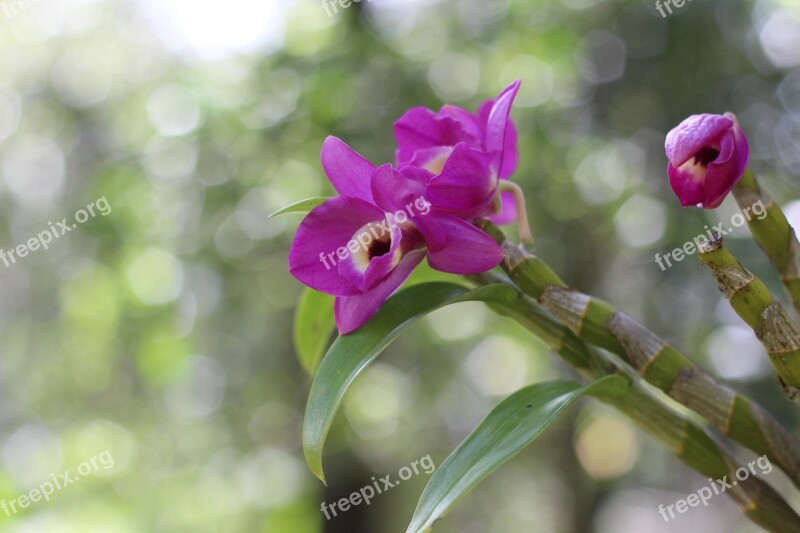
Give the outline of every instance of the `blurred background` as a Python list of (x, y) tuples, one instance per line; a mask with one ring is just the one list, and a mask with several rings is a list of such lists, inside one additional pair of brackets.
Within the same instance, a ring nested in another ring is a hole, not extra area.
[[(270, 212), (300, 199), (333, 193), (318, 163), (321, 144), (326, 135), (337, 134), (376, 164), (393, 159), (392, 124), (409, 106), (455, 104), (472, 109), (518, 77), (524, 81), (513, 115), (520, 133), (521, 167), (515, 178), (524, 188), (540, 253), (574, 286), (615, 302), (740, 390), (759, 399), (794, 430), (799, 421), (778, 390), (759, 343), (729, 308), (695, 256), (662, 273), (653, 256), (666, 253), (737, 211), (731, 202), (714, 212), (681, 209), (665, 178), (664, 134), (690, 113), (735, 111), (750, 139), (754, 167), (766, 188), (800, 222), (800, 8), (795, 0), (693, 0), (663, 19), (652, 0), (366, 0), (346, 8), (319, 0), (139, 0), (0, 0), (0, 248), (8, 251), (102, 197), (111, 205), (109, 215), (92, 217), (48, 246), (0, 269), (0, 500), (9, 501), (108, 449), (115, 463), (15, 513), (0, 511), (0, 532), (404, 532), (427, 478), (425, 473), (328, 521), (319, 508), (429, 454), (437, 466), (500, 398), (532, 382), (573, 375), (535, 339), (478, 304), (464, 304), (434, 313), (391, 346), (348, 394), (326, 448), (327, 489), (306, 469), (300, 447), (302, 413), (310, 382), (292, 353), (292, 312), (302, 288), (287, 272), (287, 251), (300, 216), (268, 217)], [(440, 532), (735, 532), (755, 530), (723, 496), (665, 525), (656, 510), (707, 484), (619, 414), (588, 401), (573, 409), (528, 450), (481, 485), (436, 527)], [(766, 261), (741, 227), (730, 240), (732, 250), (781, 295)], [(776, 469), (765, 479), (780, 489), (789, 485)]]

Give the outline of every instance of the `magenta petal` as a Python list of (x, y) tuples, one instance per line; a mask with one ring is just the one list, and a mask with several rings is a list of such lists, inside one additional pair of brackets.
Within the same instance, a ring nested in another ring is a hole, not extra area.
[(715, 160), (711, 163), (721, 165), (727, 163), (736, 155), (737, 145), (736, 147), (735, 135), (732, 130), (728, 130), (718, 139), (719, 145), (719, 153)]
[(445, 136), (441, 130), (441, 126), (437, 122), (436, 114), (429, 109), (417, 107), (406, 112), (394, 125), (396, 141), (398, 146), (396, 156), (398, 165), (409, 164), (417, 150), (446, 145)]
[(501, 195), (501, 208), (499, 213), (487, 217), (492, 223), (499, 225), (509, 224), (517, 219), (517, 211), (515, 198), (512, 192), (503, 192)]
[[(444, 116), (449, 117), (456, 121), (461, 127), (466, 136), (459, 140), (470, 142), (477, 141), (484, 137), (484, 132), (483, 127), (476, 115), (462, 108), (449, 104), (443, 106), (440, 111), (439, 116)], [(483, 146), (472, 146), (476, 148), (483, 148)]]
[[(518, 136), (516, 128), (513, 121), (509, 118), (507, 124), (504, 145), (502, 155), (502, 167), (499, 176), (502, 179), (508, 179), (516, 170), (519, 163)], [(481, 105), (478, 113), (479, 119), (485, 126), (488, 122), (489, 116), (494, 105), (495, 100), (488, 100)], [(499, 158), (497, 154), (494, 155)]]
[(704, 184), (703, 201), (697, 205), (702, 208), (709, 209), (718, 207), (724, 200), (736, 184), (736, 180), (731, 180), (732, 170), (736, 162), (719, 165), (709, 165)]
[(499, 177), (502, 179), (507, 179), (516, 172), (519, 164), (518, 139), (517, 132), (513, 121), (509, 120), (505, 137), (505, 144), (503, 152), (502, 166)]
[(727, 131), (720, 141), (720, 155), (708, 165), (703, 185), (704, 191), (704, 199), (701, 207), (708, 208), (719, 206), (741, 176), (741, 172), (737, 173), (739, 157), (735, 144), (735, 136), (733, 131)]
[(721, 115), (703, 114), (690, 116), (675, 128), (669, 132), (666, 139), (665, 146), (667, 156), (670, 163), (677, 168), (681, 166), (696, 155), (700, 150), (716, 141), (736, 123), (732, 120)]
[(356, 294), (360, 291), (339, 274), (337, 265), (340, 260), (336, 253), (340, 248), (345, 247), (359, 229), (373, 220), (381, 220), (385, 214), (376, 207), (358, 199), (343, 197), (335, 197), (314, 208), (305, 218), (299, 226), (289, 253), (290, 273), (304, 284), (319, 291), (338, 296)]
[(515, 98), (520, 88), (521, 81), (517, 80), (508, 87), (499, 95), (491, 109), (486, 126), (486, 135), (485, 146), (487, 151), (494, 154), (500, 154), (501, 158), (499, 168), (504, 167), (502, 159), (506, 143), (510, 112)]
[(459, 121), (444, 114), (437, 114), (430, 110), (423, 108), (413, 108), (404, 114), (394, 125), (396, 141), (398, 148), (396, 153), (397, 165), (402, 166), (411, 163), (417, 151), (436, 147), (453, 146), (460, 142), (467, 142), (474, 146), (479, 145), (479, 139), (474, 136), (469, 129)]
[(414, 219), (414, 226), (421, 235), (425, 245), (429, 252), (435, 252), (444, 248), (448, 242), (448, 233), (437, 226), (437, 220), (441, 217), (451, 217), (454, 215), (450, 215), (433, 211), (428, 213), (424, 216), (419, 216)]
[[(424, 197), (426, 190), (425, 184), (405, 176), (387, 164), (378, 168), (372, 176), (371, 183), (373, 197), (377, 205), (387, 212), (393, 213), (404, 210), (413, 212), (415, 201)], [(411, 207), (407, 209), (410, 203)]]
[(431, 231), (435, 231), (438, 235), (438, 239), (444, 241), (444, 245), (435, 251), (429, 247), (428, 256), (428, 262), (431, 267), (437, 270), (450, 273), (466, 275), (481, 273), (493, 268), (503, 261), (503, 253), (501, 248), (494, 239), (486, 233), (465, 221), (451, 215), (432, 213), (426, 218), (425, 225), (419, 229), (426, 238)]
[(705, 197), (703, 183), (703, 179), (695, 175), (691, 170), (675, 168), (672, 164), (668, 164), (668, 174), (671, 187), (681, 202), (683, 207), (692, 206), (696, 206), (703, 203)]
[(722, 156), (716, 161), (709, 165), (704, 184), (704, 203), (700, 206), (707, 209), (718, 207), (740, 179), (746, 169), (749, 159), (749, 145), (743, 133), (737, 127), (729, 133), (729, 138), (723, 141), (723, 146), (730, 143), (735, 145), (731, 150), (730, 156), (722, 161)]
[(341, 296), (336, 299), (335, 308), (335, 315), (337, 327), (340, 335), (349, 334), (363, 325), (374, 315), (385, 301), (408, 277), (425, 256), (424, 249), (406, 254), (387, 278), (366, 293), (353, 296)]
[(744, 133), (737, 124), (733, 130), (735, 137), (736, 147), (736, 151), (738, 155), (737, 166), (737, 173), (740, 177), (746, 170), (750, 161), (750, 150), (749, 143)]
[(411, 165), (406, 165), (396, 169), (405, 177), (423, 184), (427, 186), (436, 175), (425, 169)]
[(436, 209), (456, 213), (463, 218), (469, 218), (481, 212), (491, 201), (497, 185), (497, 178), (491, 168), (492, 157), (488, 154), (474, 150), (465, 143), (460, 143), (454, 149), (441, 174), (433, 179), (427, 188), (427, 197)]
[(322, 150), (322, 165), (335, 190), (342, 195), (360, 199), (372, 204), (373, 202), (370, 186), (370, 178), (375, 169), (374, 165), (352, 149), (341, 140), (330, 135), (324, 142)]

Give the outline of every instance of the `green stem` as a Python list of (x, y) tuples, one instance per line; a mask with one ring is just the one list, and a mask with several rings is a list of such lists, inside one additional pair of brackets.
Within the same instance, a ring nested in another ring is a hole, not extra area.
[(720, 289), (729, 301), (733, 309), (753, 330), (764, 345), (775, 368), (786, 395), (795, 402), (800, 403), (800, 333), (779, 302), (775, 300), (769, 290), (760, 279), (745, 268), (723, 245), (722, 237), (715, 240), (702, 243), (698, 249), (702, 263), (711, 269)]
[[(760, 186), (755, 175), (748, 168), (733, 190), (733, 194), (746, 217), (754, 239), (767, 256), (780, 276), (782, 282), (796, 309), (800, 313), (800, 245), (794, 230), (780, 207), (772, 201), (768, 194)], [(763, 214), (758, 212), (763, 208)]]
[[(588, 346), (569, 329), (551, 316), (532, 299), (522, 294), (512, 304), (491, 306), (498, 312), (515, 320), (547, 344), (553, 352), (559, 355), (589, 381), (615, 373), (627, 377), (629, 385), (624, 391), (600, 399), (625, 414), (689, 467), (711, 479), (735, 480), (735, 470), (742, 465), (711, 435), (692, 421), (667, 406), (643, 386), (639, 377), (609, 361), (603, 352)], [(776, 491), (761, 479), (752, 476), (745, 482), (740, 482), (725, 493), (733, 499), (748, 518), (770, 532), (800, 532), (800, 518)], [(499, 280), (497, 275), (485, 274), (472, 278), (481, 284), (495, 283)]]
[(800, 441), (759, 405), (719, 383), (680, 352), (633, 319), (618, 311), (608, 303), (568, 288), (549, 266), (532, 253), (507, 240), (499, 229), (487, 221), (481, 221), (479, 225), (501, 244), (506, 257), (501, 266), (513, 282), (526, 294), (534, 298), (548, 311), (582, 340), (616, 354), (633, 367), (645, 380), (663, 391), (675, 400), (704, 417), (732, 439), (760, 455), (766, 455), (800, 487)]

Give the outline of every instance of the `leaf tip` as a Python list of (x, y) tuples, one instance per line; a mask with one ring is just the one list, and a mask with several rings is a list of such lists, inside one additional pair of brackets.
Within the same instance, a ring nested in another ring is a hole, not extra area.
[(320, 457), (310, 451), (308, 448), (304, 447), (304, 453), (307, 465), (313, 474), (327, 487), (327, 483), (325, 475), (323, 469)]
[(316, 465), (311, 467), (312, 473), (322, 482), (323, 486), (327, 487), (327, 482), (324, 471), (323, 470), (321, 465), (316, 466)]
[(316, 465), (309, 463), (309, 467), (311, 471), (314, 475), (316, 477), (321, 481), (323, 485), (327, 487), (327, 481), (323, 470), (322, 469), (321, 465)]

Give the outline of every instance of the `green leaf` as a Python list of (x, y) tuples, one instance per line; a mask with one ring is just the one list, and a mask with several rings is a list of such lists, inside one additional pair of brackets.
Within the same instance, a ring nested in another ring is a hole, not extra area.
[(480, 301), (497, 303), (510, 302), (517, 298), (519, 294), (514, 288), (503, 284), (490, 285), (471, 290), (456, 284), (438, 282), (419, 284), (404, 289), (389, 298), (369, 322), (351, 334), (337, 338), (321, 362), (310, 391), (303, 422), (303, 444), (306, 460), (313, 473), (325, 483), (322, 465), (322, 452), (327, 435), (342, 398), (357, 377), (379, 354), (405, 330), (418, 320), (436, 309), (455, 303), (469, 301)]
[(293, 328), (293, 337), (294, 347), (299, 361), (309, 375), (313, 375), (320, 360), (330, 340), (331, 334), (335, 327), (334, 312), (335, 297), (306, 287), (301, 296), (296, 310)]
[(583, 387), (574, 382), (560, 381), (536, 384), (525, 388), (511, 395), (494, 408), (478, 426), (438, 468), (429, 481), (419, 501), (407, 533), (418, 533), (430, 530), (434, 522), (444, 516), (460, 498), (464, 496), (496, 469), (513, 457), (528, 445), (551, 424), (560, 413), (582, 395), (609, 395), (626, 387), (626, 380), (619, 376), (609, 376)]
[(309, 212), (314, 208), (329, 199), (329, 197), (312, 197), (287, 206), (269, 215), (269, 219), (281, 215), (295, 213), (300, 213), (305, 214)]

